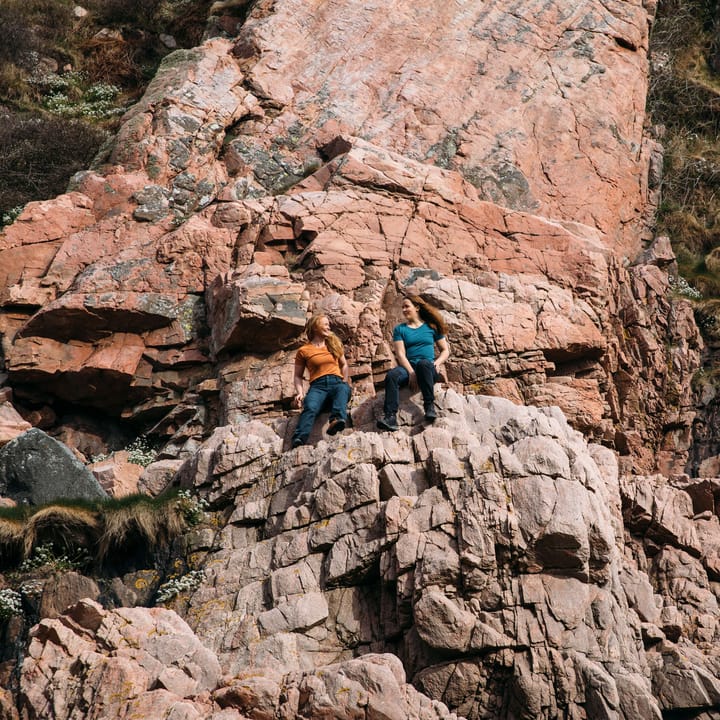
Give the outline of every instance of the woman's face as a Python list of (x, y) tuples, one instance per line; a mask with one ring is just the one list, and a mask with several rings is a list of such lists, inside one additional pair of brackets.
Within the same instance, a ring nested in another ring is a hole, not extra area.
[(405, 299), (402, 304), (401, 309), (403, 314), (407, 321), (414, 322), (419, 319), (419, 312), (417, 307), (409, 299)]
[(315, 323), (313, 335), (324, 339), (330, 334), (330, 322), (326, 316), (323, 316)]

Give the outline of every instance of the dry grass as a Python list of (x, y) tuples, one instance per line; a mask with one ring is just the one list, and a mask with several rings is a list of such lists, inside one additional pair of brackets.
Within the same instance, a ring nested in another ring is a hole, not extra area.
[(166, 544), (181, 533), (186, 526), (182, 513), (175, 504), (159, 503), (141, 497), (137, 502), (116, 508), (104, 514), (102, 531), (98, 544), (98, 555), (102, 561), (112, 552), (121, 550), (125, 545), (141, 542), (149, 546)]
[(0, 63), (0, 96), (7, 101), (14, 103), (18, 107), (27, 107), (38, 101), (38, 95), (35, 87), (27, 82), (27, 73), (16, 65), (11, 63)]
[(143, 72), (137, 61), (138, 49), (122, 38), (112, 37), (93, 37), (84, 42), (81, 47), (84, 56), (83, 67), (90, 77), (96, 80), (127, 88), (135, 88), (144, 82)]
[(0, 556), (6, 562), (17, 563), (23, 559), (24, 539), (25, 523), (21, 517), (0, 517)]
[(47, 544), (60, 548), (64, 551), (76, 548), (86, 548), (92, 551), (101, 525), (101, 519), (97, 513), (84, 507), (56, 505), (51, 505), (42, 508), (29, 517), (24, 529), (23, 538), (23, 553), (25, 558), (30, 557), (35, 547)]
[(74, 502), (64, 501), (37, 507), (0, 508), (0, 554), (3, 566), (9, 566), (31, 557), (35, 549), (50, 545), (60, 554), (74, 554), (85, 550), (101, 565), (138, 548), (149, 551), (166, 547), (190, 525), (183, 505), (174, 495), (154, 499), (140, 494), (101, 503)]

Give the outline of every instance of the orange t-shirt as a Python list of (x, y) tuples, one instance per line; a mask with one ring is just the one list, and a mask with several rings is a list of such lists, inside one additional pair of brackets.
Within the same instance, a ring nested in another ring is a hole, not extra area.
[(296, 364), (303, 364), (307, 369), (309, 373), (309, 381), (311, 382), (325, 375), (336, 375), (343, 378), (338, 362), (335, 358), (325, 346), (317, 347), (311, 344), (306, 344), (299, 348), (295, 357)]

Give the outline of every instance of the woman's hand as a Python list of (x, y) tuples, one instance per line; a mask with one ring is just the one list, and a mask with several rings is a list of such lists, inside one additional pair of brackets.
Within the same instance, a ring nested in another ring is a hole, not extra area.
[(291, 403), (292, 407), (298, 408), (302, 407), (302, 403), (304, 398), (304, 383), (303, 379), (305, 368), (305, 363), (301, 361), (300, 362), (296, 360), (294, 370), (294, 375), (293, 384), (294, 382), (295, 395)]
[(434, 362), (435, 371), (439, 373), (445, 362), (450, 356), (450, 351), (448, 343), (445, 338), (442, 338), (437, 341), (437, 345), (440, 351), (439, 355)]
[(417, 376), (414, 370), (408, 371), (409, 379), (408, 383), (410, 391), (416, 391), (418, 388)]

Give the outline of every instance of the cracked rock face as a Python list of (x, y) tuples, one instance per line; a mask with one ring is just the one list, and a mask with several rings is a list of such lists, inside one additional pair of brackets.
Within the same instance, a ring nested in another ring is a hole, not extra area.
[[(693, 406), (690, 385), (702, 345), (689, 302), (670, 295), (674, 258), (667, 238), (652, 238), (661, 149), (643, 135), (650, 3), (630, 2), (407, 3), (264, 0), (247, 5), (229, 0), (213, 4), (216, 24), (231, 34), (167, 56), (143, 98), (127, 113), (111, 148), (57, 199), (28, 205), (16, 222), (0, 233), (0, 332), (7, 387), (3, 394), (3, 444), (27, 429), (18, 410), (79, 449), (82, 434), (54, 415), (54, 405), (133, 424), (166, 441), (163, 459), (140, 477), (139, 486), (157, 495), (169, 481), (197, 491), (223, 517), (220, 526), (186, 537), (185, 553), (202, 559), (206, 581), (170, 608), (114, 608), (84, 599), (65, 612), (46, 597), (53, 614), (34, 628), (22, 670), (19, 706), (28, 718), (133, 716), (220, 720), (336, 716), (374, 718), (660, 718), (662, 713), (715, 713), (720, 695), (718, 606), (720, 490), (715, 478), (692, 480), (683, 475), (692, 441)], [(426, 428), (416, 398), (402, 397), (398, 434), (374, 432), (402, 293), (416, 292), (442, 310), (452, 351), (438, 396), (442, 419)], [(309, 445), (290, 451), (293, 355), (310, 312), (326, 313), (344, 342), (353, 380), (352, 428), (328, 442), (320, 417)], [(151, 598), (126, 589), (117, 596), (131, 605)], [(0, 712), (14, 718), (12, 702), (0, 691)]]
[[(444, 718), (662, 718), (662, 711), (713, 708), (720, 697), (716, 584), (708, 579), (712, 567), (694, 544), (700, 519), (692, 515), (690, 494), (671, 485), (646, 508), (646, 484), (619, 477), (615, 453), (585, 441), (556, 408), (522, 408), (502, 399), (440, 391), (437, 396), (441, 416), (432, 426), (385, 435), (358, 429), (327, 441), (283, 453), (283, 439), (259, 420), (220, 428), (179, 471), (180, 482), (209, 499), (227, 522), (213, 532), (186, 538), (186, 551), (202, 559), (206, 579), (198, 588), (164, 608), (122, 608), (111, 611), (88, 599), (35, 627), (21, 674), (21, 703), (28, 718), (47, 717), (49, 699), (69, 718), (107, 717), (107, 713), (178, 713), (189, 718), (309, 717), (332, 707), (337, 717)], [(400, 413), (408, 418), (421, 398), (404, 394)], [(665, 536), (662, 552), (649, 550)]]
[(21, 687), (24, 717), (34, 719), (54, 717), (70, 720), (90, 720), (110, 717), (183, 718), (190, 720), (241, 720), (248, 717), (314, 718), (331, 711), (334, 717), (380, 717), (396, 720), (415, 718), (426, 720), (458, 720), (442, 703), (428, 698), (407, 683), (401, 662), (391, 655), (375, 654), (326, 666), (322, 670), (284, 673), (272, 667), (248, 670), (223, 681), (219, 659), (199, 642), (186, 623), (171, 610), (137, 608), (106, 611), (97, 603), (87, 599), (76, 603), (58, 620), (43, 620), (34, 630), (27, 657), (23, 665)]
[[(620, 3), (574, 2), (451, 5), (437, 0), (418, 6), (402, 2), (389, 13), (383, 4), (292, 2), (256, 4), (242, 28), (233, 52), (247, 67), (246, 84), (260, 101), (280, 109), (275, 117), (248, 118), (240, 124), (237, 135), (249, 154), (271, 154), (276, 167), (284, 163), (291, 181), (291, 168), (302, 166), (319, 133), (337, 134), (337, 128), (417, 161), (460, 171), (489, 201), (593, 226), (629, 247), (637, 244), (638, 208), (634, 201), (644, 182), (642, 126), (646, 90), (647, 12), (641, 1)], [(622, 83), (622, 96), (607, 102), (615, 83)], [(267, 188), (269, 182), (255, 171), (256, 179)]]
[[(281, 454), (281, 442), (259, 424), (219, 429), (202, 454), (209, 459), (200, 473), (189, 467), (186, 475), (204, 495), (235, 508), (220, 535), (221, 549), (207, 555), (208, 584), (194, 593), (185, 617), (233, 674), (250, 665), (309, 668), (381, 647), (394, 647), (415, 686), (469, 718), (511, 717), (515, 707), (547, 719), (579, 712), (579, 706), (603, 708), (608, 717), (631, 717), (630, 708), (643, 707), (650, 717), (660, 717), (642, 641), (640, 617), (631, 610), (622, 579), (622, 520), (617, 468), (609, 451), (587, 444), (556, 409), (520, 408), (500, 399), (460, 396), (449, 390), (440, 397), (443, 418), (418, 435), (355, 432), (338, 440)], [(643, 590), (653, 595), (646, 578), (638, 577), (634, 598)], [(404, 478), (402, 495), (391, 489), (395, 478)]]

